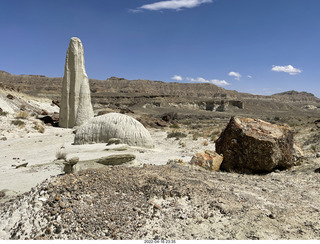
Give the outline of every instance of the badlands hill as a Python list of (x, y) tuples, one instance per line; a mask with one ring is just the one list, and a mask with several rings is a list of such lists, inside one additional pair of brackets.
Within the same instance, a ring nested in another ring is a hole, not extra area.
[[(150, 113), (165, 112), (166, 109), (194, 110), (201, 111), (214, 111), (250, 113), (265, 113), (277, 111), (295, 111), (315, 109), (320, 106), (320, 99), (309, 93), (292, 91), (276, 94), (269, 96), (254, 95), (225, 89), (212, 84), (168, 83), (160, 81), (140, 80), (127, 80), (123, 78), (112, 77), (105, 80), (98, 80), (90, 79), (90, 85), (92, 101), (96, 107), (127, 108), (134, 110), (140, 110), (143, 108)], [(41, 75), (14, 75), (4, 71), (0, 71), (0, 85), (37, 97), (43, 97), (51, 99), (60, 100), (62, 78), (58, 77), (52, 78)]]

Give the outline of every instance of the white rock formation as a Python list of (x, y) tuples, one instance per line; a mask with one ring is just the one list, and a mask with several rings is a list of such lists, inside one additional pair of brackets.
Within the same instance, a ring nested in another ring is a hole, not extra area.
[(117, 113), (110, 113), (104, 115), (93, 118), (83, 125), (79, 127), (76, 133), (74, 143), (75, 144), (102, 143), (106, 143), (111, 138), (120, 138), (123, 143), (133, 146), (140, 146), (150, 148), (154, 147), (153, 141), (148, 131), (140, 122), (133, 118), (129, 116), (123, 114)]
[(60, 127), (71, 128), (75, 126), (79, 126), (86, 122), (94, 116), (91, 100), (89, 84), (88, 77), (85, 70), (84, 59), (84, 52), (82, 44), (80, 38), (73, 37), (70, 41), (66, 56), (64, 77), (63, 78), (63, 83), (61, 100), (60, 111), (60, 116), (59, 123)]

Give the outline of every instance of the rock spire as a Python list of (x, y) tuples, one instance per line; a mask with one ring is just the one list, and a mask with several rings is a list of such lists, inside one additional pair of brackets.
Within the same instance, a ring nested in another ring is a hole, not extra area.
[(85, 70), (84, 59), (84, 53), (83, 46), (80, 39), (76, 37), (72, 37), (70, 41), (66, 56), (65, 67), (61, 97), (60, 113), (59, 126), (66, 128), (72, 128), (75, 126), (79, 126), (86, 122), (94, 116), (93, 110), (91, 102), (91, 98), (88, 77)]

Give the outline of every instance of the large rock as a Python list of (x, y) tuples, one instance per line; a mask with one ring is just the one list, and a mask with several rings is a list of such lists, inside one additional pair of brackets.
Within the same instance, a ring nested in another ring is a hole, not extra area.
[(111, 138), (119, 138), (124, 143), (133, 146), (139, 146), (151, 148), (153, 147), (153, 141), (148, 131), (140, 122), (133, 118), (129, 116), (123, 114), (117, 113), (110, 113), (104, 115), (93, 118), (85, 124), (79, 127), (76, 133), (75, 137), (74, 144), (103, 143), (107, 143)]
[(115, 166), (116, 165), (120, 165), (125, 164), (132, 161), (136, 159), (135, 155), (131, 154), (124, 154), (120, 155), (111, 155), (106, 157), (100, 158), (97, 162), (97, 163), (105, 165), (111, 165)]
[(86, 122), (94, 116), (91, 100), (89, 84), (88, 77), (85, 70), (84, 59), (84, 53), (82, 44), (80, 38), (73, 37), (70, 41), (66, 57), (62, 91), (61, 97), (59, 126), (66, 128), (71, 128), (75, 126), (79, 126)]
[(293, 166), (293, 133), (288, 126), (280, 126), (263, 121), (249, 118), (242, 118), (232, 117), (229, 123), (216, 142), (216, 152), (223, 155), (224, 159), (221, 165), (220, 169), (228, 171), (233, 171), (241, 173), (265, 173), (270, 172), (276, 169), (285, 169)]
[(76, 165), (79, 161), (79, 157), (74, 157), (69, 160), (65, 162), (64, 163), (64, 172), (67, 174), (73, 173), (74, 171), (74, 167), (73, 169), (74, 165)]
[(214, 151), (206, 150), (207, 151), (197, 153), (193, 156), (190, 162), (190, 164), (199, 166), (207, 170), (212, 171), (218, 171), (223, 160), (223, 157), (215, 152)]

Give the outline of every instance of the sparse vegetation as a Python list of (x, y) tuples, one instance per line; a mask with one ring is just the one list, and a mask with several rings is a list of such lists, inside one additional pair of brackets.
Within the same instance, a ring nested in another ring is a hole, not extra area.
[(185, 119), (179, 122), (185, 125), (191, 125), (193, 121), (191, 120), (193, 119)]
[(313, 144), (312, 146), (311, 144), (311, 149), (313, 152), (317, 152), (317, 145)]
[(166, 113), (161, 116), (162, 120), (167, 121), (165, 122), (170, 122), (174, 120), (177, 120), (178, 119), (178, 115), (177, 112), (170, 112)]
[(179, 141), (179, 145), (182, 147), (186, 147), (186, 143), (182, 141)]
[(200, 124), (195, 124), (191, 126), (191, 129), (199, 129), (204, 127), (203, 124), (202, 124), (198, 123)]
[(213, 131), (210, 135), (210, 139), (211, 141), (215, 141), (220, 137), (218, 136), (222, 133), (221, 132), (220, 130), (217, 130)]
[(193, 135), (193, 140), (197, 140), (199, 137), (203, 137), (203, 134), (199, 133), (200, 132), (195, 132)]
[(0, 112), (0, 116), (7, 116), (8, 114), (8, 112), (2, 111)]
[(37, 121), (35, 121), (33, 122), (35, 126), (34, 125), (33, 129), (37, 130), (41, 133), (44, 133), (45, 132), (45, 128), (42, 124), (41, 126)]
[(182, 132), (175, 131), (170, 133), (167, 135), (167, 138), (171, 138), (175, 137), (177, 139), (187, 137), (187, 136), (186, 134)]
[(18, 119), (16, 120), (11, 121), (11, 124), (21, 127), (24, 127), (25, 126), (25, 122), (21, 120)]
[(15, 117), (17, 119), (25, 119), (29, 118), (30, 115), (29, 114), (27, 111), (22, 111), (18, 113), (17, 113)]
[(169, 128), (178, 129), (181, 127), (177, 124), (173, 124), (169, 126), (171, 127)]
[(67, 154), (65, 150), (62, 149), (64, 148), (60, 148), (56, 153), (56, 159), (59, 160), (64, 159), (62, 160), (67, 161)]

